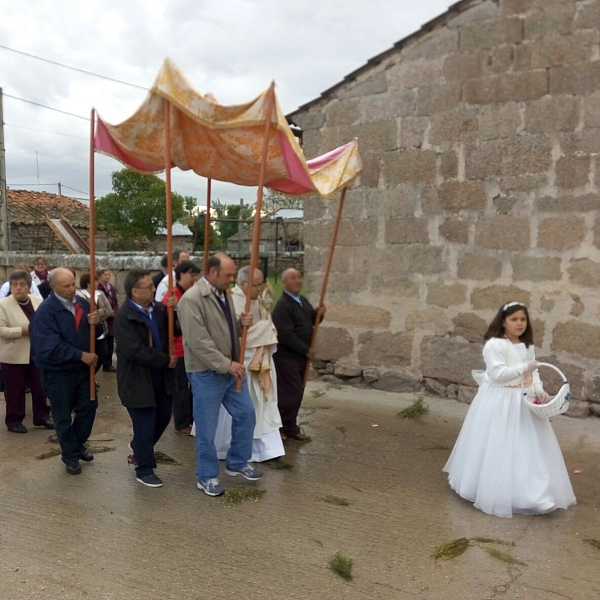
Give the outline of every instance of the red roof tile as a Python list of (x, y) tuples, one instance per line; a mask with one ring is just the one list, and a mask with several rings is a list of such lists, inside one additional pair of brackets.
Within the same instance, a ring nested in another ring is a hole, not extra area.
[(68, 197), (45, 192), (39, 192), (24, 190), (7, 189), (7, 215), (10, 223), (34, 225), (45, 222), (46, 215), (52, 218), (65, 217), (74, 227), (83, 228), (89, 228), (89, 216), (88, 207), (78, 201)]

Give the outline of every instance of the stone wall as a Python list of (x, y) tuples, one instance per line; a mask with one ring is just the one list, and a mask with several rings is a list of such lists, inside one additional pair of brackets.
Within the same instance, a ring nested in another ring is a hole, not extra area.
[[(365, 169), (359, 181), (349, 190), (329, 287), (327, 316), (319, 342), (319, 355), (324, 360), (422, 381), (455, 397), (465, 385), (464, 399), (472, 395), (471, 369), (482, 368), (482, 335), (500, 305), (510, 300), (526, 301), (532, 314), (538, 357), (559, 366), (569, 376), (577, 399), (600, 403), (600, 0), (474, 0), (461, 2), (426, 29), (379, 56), (322, 97), (290, 116), (304, 131), (304, 150), (307, 156), (319, 155), (357, 136)], [(305, 248), (309, 290), (318, 293), (338, 201), (312, 198), (305, 201)]]

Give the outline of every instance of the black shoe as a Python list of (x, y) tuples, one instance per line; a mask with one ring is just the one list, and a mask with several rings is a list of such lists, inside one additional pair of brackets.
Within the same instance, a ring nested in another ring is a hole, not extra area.
[(81, 467), (79, 461), (80, 460), (75, 460), (68, 463), (66, 463), (66, 472), (69, 474), (73, 475), (80, 474), (81, 472)]
[(117, 369), (111, 365), (103, 367), (103, 370), (104, 372), (115, 373), (117, 372)]
[(26, 427), (23, 424), (19, 424), (9, 428), (9, 431), (15, 433), (24, 434), (28, 431)]
[(37, 424), (34, 423), (34, 426), (39, 427), (45, 427), (43, 428), (54, 430), (55, 428), (53, 421), (50, 419), (47, 420), (41, 423)]
[(164, 486), (161, 479), (153, 473), (151, 474), (139, 477), (136, 477), (137, 482), (141, 483), (146, 486), (155, 488)]
[(85, 462), (90, 462), (94, 460), (94, 456), (89, 450), (84, 448), (81, 452), (80, 455), (80, 459), (84, 461)]

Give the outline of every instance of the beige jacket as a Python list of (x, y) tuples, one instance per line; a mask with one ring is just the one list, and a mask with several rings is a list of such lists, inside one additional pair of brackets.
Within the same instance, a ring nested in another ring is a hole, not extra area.
[[(0, 299), (0, 362), (12, 364), (28, 364), (30, 361), (30, 340), (28, 335), (23, 336), (22, 331), (22, 327), (29, 326), (29, 321), (18, 303), (12, 295)], [(35, 311), (43, 300), (41, 297), (35, 296), (30, 294), (29, 297), (33, 305)]]
[[(177, 307), (178, 318), (182, 332), (186, 372), (214, 371), (221, 374), (227, 373), (232, 360), (231, 338), (227, 321), (219, 302), (213, 293), (206, 279), (202, 278), (196, 284), (186, 291), (180, 300)], [(239, 362), (241, 326), (235, 315), (235, 309), (230, 294), (225, 294), (232, 316), (235, 329), (235, 354)]]

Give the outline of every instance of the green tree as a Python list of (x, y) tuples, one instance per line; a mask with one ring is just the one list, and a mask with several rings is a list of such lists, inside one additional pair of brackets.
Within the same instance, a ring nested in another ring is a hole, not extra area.
[(250, 206), (244, 205), (243, 209), (239, 204), (223, 204), (217, 200), (212, 207), (214, 209), (217, 219), (224, 219), (221, 221), (217, 221), (216, 225), (221, 239), (221, 247), (226, 247), (227, 239), (238, 232), (238, 223), (237, 221), (240, 217), (240, 210), (242, 219), (252, 219), (254, 207)]
[[(126, 242), (135, 240), (145, 237), (151, 242), (155, 239), (159, 230), (166, 227), (166, 186), (164, 181), (154, 175), (144, 175), (125, 168), (112, 174), (112, 192), (99, 199), (96, 203), (96, 214), (98, 223), (105, 226), (109, 234), (117, 236)], [(184, 198), (176, 193), (172, 193), (172, 221), (184, 221), (185, 214), (184, 207)]]
[(289, 209), (303, 209), (303, 204), (304, 198), (300, 196), (289, 195), (272, 190), (265, 190), (263, 197), (261, 214), (265, 215), (269, 215), (282, 208)]

